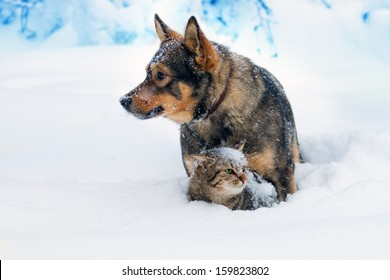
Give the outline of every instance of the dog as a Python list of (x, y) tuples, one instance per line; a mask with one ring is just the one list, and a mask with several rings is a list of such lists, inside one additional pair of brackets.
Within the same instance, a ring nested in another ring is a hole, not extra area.
[(232, 147), (244, 138), (246, 142), (244, 152), (249, 162), (250, 170), (259, 174), (275, 186), (279, 201), (286, 200), (287, 194), (297, 192), (294, 176), (295, 163), (302, 161), (292, 109), (281, 84), (269, 71), (252, 63), (248, 58), (232, 52), (226, 47), (206, 38), (195, 17), (190, 17), (183, 36), (169, 27), (155, 14), (155, 30), (161, 42), (160, 47), (146, 68), (146, 77), (144, 81), (120, 99), (120, 103), (128, 112), (141, 119), (146, 119), (162, 116), (180, 124), (180, 139), (183, 163), (189, 177), (195, 165), (193, 155), (214, 147)]

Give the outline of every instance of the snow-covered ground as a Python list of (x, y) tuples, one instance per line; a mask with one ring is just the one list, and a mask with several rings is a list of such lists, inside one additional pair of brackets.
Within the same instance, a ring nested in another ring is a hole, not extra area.
[[(345, 36), (339, 22), (316, 6), (306, 7), (306, 15), (313, 23), (309, 28), (297, 13), (290, 15), (288, 9), (276, 10), (283, 19), (275, 28), (279, 54), (278, 59), (270, 59), (237, 42), (232, 49), (246, 55), (275, 74), (285, 87), (294, 110), (302, 152), (306, 162), (297, 167), (296, 175), (299, 191), (278, 206), (250, 211), (232, 211), (222, 206), (186, 200), (187, 179), (181, 163), (178, 126), (164, 119), (138, 120), (126, 114), (119, 105), (118, 98), (144, 80), (144, 68), (158, 46), (158, 41), (152, 46), (102, 46), (53, 49), (42, 48), (0, 56), (0, 249), (0, 259), (300, 259), (386, 259), (390, 258), (390, 144), (390, 62), (355, 47)], [(181, 32), (185, 26), (173, 26)]]

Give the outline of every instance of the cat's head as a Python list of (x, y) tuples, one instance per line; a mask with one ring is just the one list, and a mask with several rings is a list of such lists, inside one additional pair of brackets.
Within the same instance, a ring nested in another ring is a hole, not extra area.
[(193, 175), (190, 180), (189, 191), (189, 196), (191, 200), (203, 200), (216, 203), (223, 204), (228, 200), (242, 192), (247, 183), (248, 173), (248, 163), (242, 151), (244, 143), (240, 143), (240, 145), (233, 148), (224, 147), (207, 150), (199, 155), (192, 155), (196, 159), (196, 163)]

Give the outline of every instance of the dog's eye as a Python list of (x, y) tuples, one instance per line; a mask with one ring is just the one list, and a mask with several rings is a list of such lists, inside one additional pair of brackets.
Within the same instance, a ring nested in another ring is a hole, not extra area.
[(156, 75), (156, 79), (159, 80), (164, 80), (166, 76), (165, 73), (158, 71)]

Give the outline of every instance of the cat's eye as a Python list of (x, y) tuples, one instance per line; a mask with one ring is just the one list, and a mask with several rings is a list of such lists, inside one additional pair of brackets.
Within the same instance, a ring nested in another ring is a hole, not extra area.
[(225, 169), (225, 172), (228, 174), (232, 174), (233, 172), (233, 170), (231, 169)]

